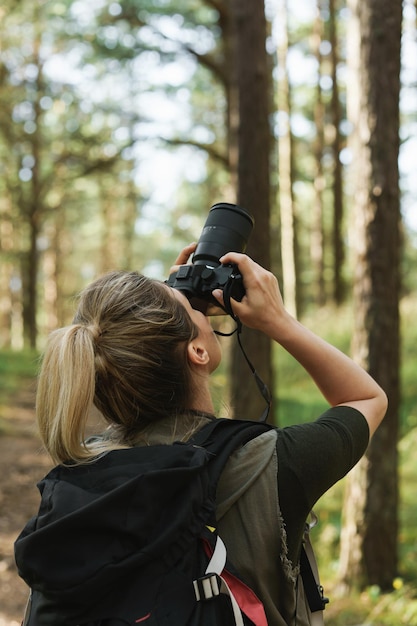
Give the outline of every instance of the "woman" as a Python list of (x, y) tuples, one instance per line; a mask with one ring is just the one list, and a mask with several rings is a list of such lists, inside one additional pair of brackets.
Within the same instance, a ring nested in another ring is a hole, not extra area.
[[(46, 350), (40, 375), (37, 402), (37, 418), (43, 442), (57, 464), (88, 465), (93, 473), (96, 460), (113, 450), (185, 441), (214, 418), (209, 377), (221, 361), (220, 346), (207, 317), (193, 309), (184, 294), (162, 283), (134, 273), (116, 272), (98, 279), (83, 291), (73, 324), (52, 334)], [(285, 311), (276, 278), (244, 254), (228, 252), (220, 262), (237, 264), (247, 293), (241, 302), (233, 301), (233, 310), (244, 325), (261, 331), (288, 351), (308, 372), (331, 407), (314, 422), (266, 432), (249, 442), (231, 456), (219, 482), (217, 493), (217, 516), (219, 532), (225, 543), (232, 563), (263, 602), (269, 626), (308, 625), (308, 617), (297, 604), (297, 587), (300, 551), (306, 519), (313, 505), (326, 490), (348, 472), (364, 453), (372, 435), (384, 416), (387, 405), (385, 393), (369, 375), (346, 356), (300, 324)], [(15, 546), (20, 574), (31, 584), (42, 578), (42, 566), (56, 576), (62, 566), (53, 550), (38, 568), (20, 546), (42, 527), (42, 519), (54, 497), (52, 493), (43, 494), (43, 506), (36, 521), (29, 524)], [(91, 438), (86, 437), (87, 421), (93, 402), (109, 424), (105, 433)], [(192, 244), (184, 249), (177, 259), (177, 264), (185, 264), (196, 246)], [(216, 289), (212, 294), (223, 305), (222, 292)]]

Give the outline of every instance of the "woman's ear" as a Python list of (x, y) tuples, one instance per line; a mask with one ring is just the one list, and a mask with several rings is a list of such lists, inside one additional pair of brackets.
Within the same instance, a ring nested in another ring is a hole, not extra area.
[(198, 337), (194, 340), (193, 340), (188, 344), (187, 349), (188, 358), (191, 363), (198, 366), (203, 366), (208, 364), (210, 360), (209, 354), (204, 345), (198, 341)]

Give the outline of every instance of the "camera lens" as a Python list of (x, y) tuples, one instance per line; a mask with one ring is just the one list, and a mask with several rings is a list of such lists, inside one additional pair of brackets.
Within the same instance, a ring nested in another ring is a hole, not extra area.
[(246, 210), (236, 205), (227, 203), (219, 203), (212, 206), (210, 210), (195, 251), (192, 261), (194, 265), (203, 265), (207, 264), (215, 266), (219, 265), (219, 258), (228, 252), (244, 252), (250, 234), (254, 224), (254, 219)]

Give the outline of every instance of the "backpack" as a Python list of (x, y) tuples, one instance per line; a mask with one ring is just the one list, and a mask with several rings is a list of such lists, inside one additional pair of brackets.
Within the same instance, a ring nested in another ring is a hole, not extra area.
[[(134, 554), (122, 546), (109, 580), (102, 578), (102, 563), (92, 564), (90, 578), (94, 594), (99, 593), (100, 601), (91, 606), (85, 603), (78, 605), (65, 589), (61, 589), (58, 596), (56, 591), (43, 593), (32, 584), (31, 602), (22, 626), (113, 626), (133, 625), (156, 626), (268, 626), (262, 603), (240, 577), (228, 560), (226, 548), (216, 531), (216, 487), (222, 471), (231, 453), (252, 439), (273, 427), (264, 423), (223, 419), (217, 419), (206, 425), (186, 443), (175, 443), (170, 446), (154, 446), (117, 451), (96, 462), (105, 463), (107, 457), (121, 454), (134, 456), (135, 475), (121, 486), (119, 507), (139, 488), (144, 505), (142, 518), (135, 519), (139, 535), (146, 537), (142, 547)], [(318, 616), (324, 607), (325, 600), (312, 572), (307, 554), (303, 552), (300, 565), (304, 590), (308, 598), (310, 591), (313, 598), (310, 608)], [(169, 511), (162, 512), (154, 522), (146, 518), (147, 505), (164, 502), (164, 497), (171, 496)], [(85, 466), (77, 466), (74, 473), (84, 476)], [(161, 524), (161, 516), (167, 514), (170, 524)], [(95, 559), (100, 550), (94, 549), (91, 556)]]

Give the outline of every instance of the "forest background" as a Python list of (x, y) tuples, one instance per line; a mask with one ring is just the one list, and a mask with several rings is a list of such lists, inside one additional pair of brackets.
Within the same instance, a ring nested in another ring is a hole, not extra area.
[[(210, 206), (218, 201), (238, 202), (254, 214), (256, 225), (247, 251), (279, 277), (286, 305), (292, 313), (352, 354), (386, 389), (390, 399), (389, 415), (364, 460), (332, 496), (320, 503), (321, 523), (319, 544), (324, 574), (335, 598), (327, 611), (330, 624), (404, 624), (417, 624), (415, 506), (410, 490), (416, 470), (417, 409), (413, 323), (417, 303), (414, 281), (417, 262), (417, 180), (414, 172), (417, 149), (416, 3), (409, 0), (303, 0), (288, 8), (285, 0), (249, 3), (232, 0), (102, 0), (3, 1), (0, 12), (0, 345), (5, 381), (17, 354), (26, 374), (51, 329), (70, 322), (76, 294), (92, 277), (114, 268), (136, 269), (164, 279), (180, 247), (198, 237)], [(274, 395), (272, 418), (280, 427), (299, 419), (313, 419), (322, 408), (319, 396), (289, 359), (263, 339), (251, 333), (244, 335), (245, 348)], [(243, 360), (228, 340), (226, 366), (214, 381), (220, 409), (252, 417), (264, 408)], [(226, 328), (230, 322), (219, 317), (214, 323)]]

